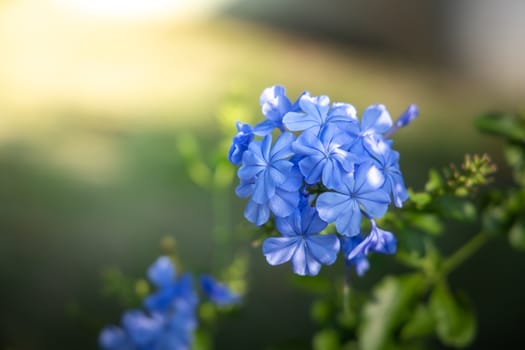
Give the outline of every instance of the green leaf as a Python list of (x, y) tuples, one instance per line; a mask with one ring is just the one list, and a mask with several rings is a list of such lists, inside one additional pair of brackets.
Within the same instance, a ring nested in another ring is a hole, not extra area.
[(443, 226), (441, 222), (437, 216), (433, 214), (423, 214), (415, 213), (409, 217), (412, 225), (420, 229), (426, 233), (433, 235), (439, 235), (443, 230)]
[(425, 191), (430, 192), (436, 191), (442, 188), (443, 186), (443, 181), (441, 176), (438, 171), (434, 170), (436, 169), (431, 169), (429, 172), (429, 178), (425, 186)]
[(427, 205), (427, 204), (431, 202), (432, 198), (430, 194), (425, 192), (417, 192), (417, 193), (410, 190), (409, 191), (409, 200), (415, 203), (417, 207), (423, 207)]
[(448, 195), (441, 198), (439, 202), (441, 211), (445, 216), (459, 221), (468, 222), (472, 222), (476, 220), (477, 214), (476, 208), (473, 203), (466, 199)]
[(313, 344), (312, 348), (315, 350), (337, 350), (341, 349), (338, 333), (332, 329), (326, 329), (319, 332), (314, 336), (313, 340)]
[(477, 326), (475, 315), (469, 305), (463, 300), (458, 300), (454, 298), (444, 284), (438, 284), (430, 296), (430, 307), (436, 323), (436, 332), (439, 338), (445, 345), (457, 347), (464, 347), (470, 344), (475, 337)]
[(498, 113), (491, 113), (482, 116), (475, 120), (475, 126), (483, 132), (503, 137), (510, 141), (524, 142), (525, 138), (525, 124), (524, 119), (512, 114)]
[(509, 232), (509, 239), (510, 243), (513, 247), (514, 248), (518, 250), (525, 251), (525, 217), (521, 217), (514, 223)]
[(388, 349), (392, 349), (394, 341), (393, 336), (395, 332), (399, 327), (410, 315), (412, 306), (425, 290), (425, 278), (420, 274), (415, 274), (398, 277), (389, 276), (383, 279), (374, 289), (374, 299), (367, 302), (364, 307), (362, 324), (358, 331), (358, 340), (361, 349), (371, 350)]
[(405, 325), (402, 329), (400, 335), (402, 339), (407, 340), (415, 338), (425, 337), (433, 333), (435, 325), (435, 321), (432, 313), (429, 308), (425, 304), (421, 304), (417, 306), (417, 307), (411, 318)]
[(513, 176), (515, 181), (520, 185), (525, 186), (525, 143), (521, 145), (512, 144), (508, 145), (504, 150), (506, 159), (508, 164), (513, 168)]

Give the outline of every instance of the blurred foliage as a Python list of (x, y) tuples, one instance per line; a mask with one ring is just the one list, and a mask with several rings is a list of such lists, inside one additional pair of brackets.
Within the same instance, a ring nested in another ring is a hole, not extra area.
[[(320, 296), (311, 306), (312, 319), (322, 328), (313, 338), (313, 349), (333, 350), (341, 349), (381, 350), (385, 349), (428, 349), (436, 338), (447, 347), (462, 348), (469, 346), (476, 336), (478, 324), (474, 308), (466, 293), (453, 291), (449, 285), (448, 276), (490, 240), (499, 236), (507, 235), (513, 248), (525, 250), (525, 123), (522, 117), (504, 114), (489, 114), (479, 118), (475, 123), (479, 129), (502, 138), (505, 143), (507, 162), (513, 171), (515, 183), (504, 188), (481, 188), (491, 183), (497, 167), (487, 155), (467, 155), (460, 166), (453, 164), (441, 171), (431, 170), (423, 191), (411, 191), (409, 200), (401, 210), (390, 212), (382, 219), (382, 225), (393, 229), (399, 236), (396, 260), (402, 265), (416, 272), (385, 276), (375, 284), (371, 295), (352, 286), (348, 275), (343, 283), (342, 295), (335, 295), (327, 280), (321, 277), (295, 284)], [(474, 228), (481, 227), (481, 231), (473, 236), (463, 245), (446, 257), (438, 247), (436, 239), (442, 236), (465, 234), (448, 229), (452, 222), (460, 222)]]

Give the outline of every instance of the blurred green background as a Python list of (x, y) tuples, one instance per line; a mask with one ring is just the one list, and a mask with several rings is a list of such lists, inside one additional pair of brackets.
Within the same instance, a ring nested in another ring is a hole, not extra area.
[[(48, 349), (94, 349), (100, 326), (119, 320), (123, 307), (104, 295), (100, 272), (114, 265), (133, 278), (142, 278), (146, 268), (160, 252), (159, 243), (167, 234), (176, 238), (179, 259), (189, 271), (218, 271), (209, 258), (215, 248), (209, 239), (214, 225), (209, 193), (191, 182), (177, 151), (177, 142), (190, 133), (196, 135), (205, 158), (214, 151), (219, 140), (225, 101), (233, 99), (246, 109), (245, 122), (260, 119), (258, 96), (266, 86), (284, 84), (293, 99), (306, 89), (313, 94), (328, 94), (332, 100), (353, 103), (360, 112), (371, 103), (385, 103), (394, 117), (411, 103), (418, 103), (422, 117), (394, 138), (408, 186), (417, 189), (424, 184), (428, 169), (461, 161), (465, 152), (488, 153), (501, 165), (500, 143), (476, 133), (471, 123), (476, 116), (489, 110), (525, 110), (525, 77), (521, 62), (525, 47), (525, 4), (520, 1), (462, 1), (355, 2), (347, 1), (276, 1), (62, 0), (0, 0), (0, 349), (5, 350)], [(250, 253), (249, 290), (242, 312), (220, 325), (216, 341), (217, 349), (264, 349), (311, 335), (314, 327), (309, 320), (309, 296), (301, 294), (289, 283), (290, 266), (269, 267), (258, 248), (250, 248), (248, 234), (237, 245)], [(501, 241), (487, 247), (453, 275), (453, 285), (471, 295), (480, 320), (479, 335), (472, 349), (486, 349), (519, 340), (525, 316), (523, 300), (525, 259)], [(365, 289), (388, 271), (389, 259), (377, 259), (361, 287)], [(458, 230), (441, 242), (446, 253), (465, 240), (475, 229)], [(233, 226), (243, 228), (243, 203), (231, 193)], [(510, 180), (502, 164), (496, 180), (501, 187)], [(337, 274), (343, 270), (341, 262), (324, 270)]]

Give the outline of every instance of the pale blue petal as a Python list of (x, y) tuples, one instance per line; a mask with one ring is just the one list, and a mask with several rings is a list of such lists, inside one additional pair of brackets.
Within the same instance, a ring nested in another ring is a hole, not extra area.
[(357, 112), (354, 106), (347, 103), (343, 103), (337, 102), (333, 103), (327, 120), (331, 122), (336, 121), (351, 122), (357, 124), (358, 122), (357, 116)]
[(395, 174), (391, 174), (389, 178), (391, 184), (391, 188), (394, 199), (394, 203), (396, 207), (400, 208), (403, 206), (403, 202), (407, 200), (409, 196), (403, 180), (403, 176)]
[(276, 217), (286, 217), (292, 214), (294, 210), (298, 208), (300, 197), (297, 191), (290, 192), (281, 190), (282, 189), (276, 189), (275, 196), (271, 197), (268, 203), (269, 207)]
[(321, 156), (309, 156), (302, 159), (299, 163), (299, 167), (302, 173), (305, 177), (305, 181), (309, 184), (314, 184), (319, 181), (325, 164), (326, 162), (326, 158)]
[(380, 188), (384, 185), (385, 178), (383, 174), (371, 160), (362, 164), (358, 167), (355, 176), (356, 179), (354, 188), (355, 194), (360, 193), (369, 192)]
[(352, 204), (354, 201), (347, 195), (339, 193), (333, 192), (325, 192), (320, 195), (317, 200), (316, 205), (317, 210), (320, 218), (326, 222), (330, 223), (335, 221), (339, 217), (344, 214), (347, 210), (351, 209)]
[(295, 236), (293, 237), (272, 237), (268, 238), (263, 242), (262, 249), (268, 263), (273, 266), (282, 264), (288, 262), (292, 257), (297, 249), (299, 244), (301, 244), (302, 238)]
[(307, 130), (300, 135), (296, 141), (292, 144), (292, 148), (297, 154), (306, 155), (322, 155), (325, 149), (319, 138), (315, 133), (310, 130)]
[(397, 241), (395, 237), (391, 232), (380, 229), (376, 227), (370, 234), (371, 238), (370, 249), (375, 252), (379, 253), (388, 254), (395, 254), (397, 247)]
[(327, 235), (311, 235), (306, 238), (306, 242), (310, 255), (323, 265), (330, 265), (334, 263), (337, 259), (337, 255), (340, 249), (340, 244), (339, 240), (336, 235), (332, 234)]
[(248, 202), (248, 203), (245, 209), (244, 214), (245, 218), (249, 221), (258, 226), (265, 224), (268, 220), (270, 216), (270, 210), (267, 204), (261, 205), (252, 200)]
[(283, 116), (283, 124), (291, 131), (300, 131), (308, 129), (314, 127), (321, 125), (320, 124), (319, 120), (314, 116), (299, 112), (289, 112)]
[(388, 204), (390, 203), (390, 198), (389, 194), (380, 189), (371, 192), (365, 193), (361, 193), (355, 197), (362, 206), (366, 213), (370, 216), (374, 218), (379, 218), (383, 216), (386, 212), (388, 208)]
[(294, 273), (303, 276), (314, 276), (318, 274), (321, 268), (321, 263), (317, 261), (314, 257), (310, 255), (305, 241), (302, 238), (292, 258), (292, 265)]
[(254, 186), (255, 181), (245, 181), (241, 180), (240, 184), (236, 187), (235, 191), (236, 195), (240, 197), (241, 198), (246, 198), (252, 195), (253, 194)]
[(272, 163), (272, 166), (268, 169), (272, 180), (277, 186), (281, 185), (286, 181), (288, 176), (290, 173), (293, 166), (293, 163), (290, 162), (285, 160), (279, 160), (281, 161), (276, 161)]
[(359, 206), (355, 200), (351, 199), (347, 208), (343, 214), (338, 216), (336, 222), (336, 228), (339, 233), (343, 235), (352, 236), (360, 234), (360, 227), (362, 215)]
[(301, 187), (303, 183), (303, 177), (300, 171), (297, 167), (293, 167), (290, 171), (285, 182), (283, 184), (279, 185), (279, 188), (285, 191), (291, 192), (292, 191), (298, 191)]
[(251, 199), (259, 204), (263, 204), (267, 202), (275, 193), (276, 186), (271, 176), (270, 171), (263, 171), (257, 179), (255, 185), (254, 191)]
[(286, 91), (284, 87), (280, 85), (275, 85), (264, 89), (261, 95), (260, 94), (259, 102), (261, 106), (270, 101), (273, 101), (276, 97), (281, 96), (285, 96)]
[(315, 208), (307, 206), (302, 210), (301, 221), (301, 232), (307, 235), (317, 234), (321, 231), (327, 227), (327, 223), (320, 218)]
[(261, 136), (265, 136), (271, 133), (275, 128), (279, 127), (279, 124), (271, 120), (264, 120), (264, 121), (256, 125), (253, 129), (253, 133), (256, 135)]
[(284, 132), (276, 141), (271, 151), (271, 162), (278, 160), (291, 157), (294, 154), (291, 147), (292, 143), (295, 139), (295, 137), (292, 133), (288, 132)]
[(384, 133), (391, 127), (393, 123), (390, 115), (387, 110), (385, 106), (381, 104), (377, 104), (368, 107), (363, 113), (361, 124), (361, 128), (362, 132), (372, 131), (376, 133)]
[(275, 219), (275, 223), (277, 231), (281, 233), (282, 235), (287, 236), (296, 236), (301, 233), (300, 232), (295, 224), (295, 216), (297, 216), (298, 211), (294, 211), (289, 216), (285, 217), (276, 217)]
[(322, 95), (317, 97), (313, 97), (306, 95), (300, 98), (299, 105), (305, 113), (313, 117), (317, 120), (319, 125), (323, 124), (326, 120), (327, 115), (330, 108), (330, 101), (327, 95)]

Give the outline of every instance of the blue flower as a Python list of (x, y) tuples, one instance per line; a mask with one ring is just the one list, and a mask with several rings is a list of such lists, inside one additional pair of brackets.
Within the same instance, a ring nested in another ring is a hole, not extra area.
[[(121, 323), (123, 327), (109, 326), (104, 328), (99, 335), (99, 346), (104, 350), (191, 350), (194, 332), (198, 325), (197, 318), (198, 299), (193, 286), (191, 274), (187, 273), (177, 277), (175, 267), (169, 258), (164, 256), (157, 259), (147, 270), (148, 279), (159, 289), (144, 300), (147, 312), (139, 310), (131, 310), (124, 313)], [(240, 300), (240, 296), (233, 294), (228, 294), (223, 285), (208, 280), (203, 284), (204, 292), (219, 304), (224, 304), (235, 299), (236, 303)]]
[(355, 269), (358, 276), (363, 276), (369, 268), (370, 264), (365, 254), (361, 252), (352, 256), (352, 258), (347, 258), (364, 239), (363, 235), (357, 235), (352, 237), (344, 236), (340, 236), (341, 244), (341, 249), (343, 254), (345, 258), (345, 262), (347, 266), (354, 266)]
[(378, 228), (374, 220), (371, 220), (371, 226), (372, 224), (371, 232), (363, 239), (350, 251), (346, 255), (346, 259), (351, 260), (361, 256), (366, 256), (370, 251), (378, 253), (387, 254), (395, 254), (397, 247), (397, 241), (395, 237), (391, 232), (383, 230)]
[(337, 231), (341, 234), (351, 236), (359, 234), (362, 215), (361, 210), (369, 217), (377, 218), (384, 215), (390, 201), (389, 195), (381, 189), (384, 182), (384, 178), (378, 169), (369, 161), (358, 166), (355, 174), (355, 178), (350, 174), (344, 177), (342, 186), (335, 188), (335, 192), (326, 192), (321, 194), (317, 200), (316, 205), (320, 218), (329, 223), (335, 221)]
[(275, 218), (277, 230), (284, 236), (267, 238), (263, 244), (262, 251), (270, 265), (279, 265), (291, 260), (293, 269), (296, 274), (314, 276), (318, 274), (322, 265), (331, 265), (336, 261), (337, 255), (340, 249), (340, 243), (336, 235), (332, 234), (318, 234), (327, 226), (326, 222), (322, 221), (314, 208), (307, 206), (301, 210), (297, 209), (292, 215), (286, 218)]
[(319, 136), (312, 131), (308, 130), (302, 133), (293, 144), (292, 149), (299, 155), (303, 156), (299, 163), (299, 167), (305, 179), (306, 183), (312, 185), (316, 183), (322, 178), (323, 185), (331, 189), (342, 186), (342, 179), (345, 174), (353, 173), (355, 164), (358, 158), (345, 150), (352, 141), (352, 138), (346, 133), (334, 126), (330, 125), (323, 129)]
[(165, 256), (161, 256), (148, 268), (147, 273), (148, 278), (157, 288), (162, 288), (174, 283), (176, 275), (176, 270), (174, 265), (169, 257)]
[(224, 285), (218, 282), (210, 276), (206, 275), (202, 275), (200, 279), (202, 289), (207, 297), (214, 303), (220, 306), (226, 306), (235, 304), (241, 301), (240, 295), (233, 292)]
[(281, 135), (272, 147), (272, 136), (267, 134), (262, 141), (253, 141), (243, 156), (243, 164), (238, 171), (239, 178), (243, 181), (254, 181), (255, 185), (253, 191), (252, 200), (258, 204), (265, 204), (275, 193), (276, 188), (284, 183), (292, 170), (293, 163), (288, 160), (293, 154), (291, 144), (294, 140), (293, 134), (286, 132)]
[(139, 310), (127, 311), (123, 316), (122, 321), (123, 328), (129, 336), (133, 343), (141, 347), (151, 346), (155, 340), (162, 333), (164, 325), (164, 318), (159, 314), (154, 313), (150, 316)]
[(253, 140), (254, 136), (252, 128), (249, 124), (244, 124), (237, 121), (236, 126), (238, 131), (236, 135), (233, 137), (232, 144), (229, 150), (228, 158), (231, 163), (235, 165), (240, 165), (242, 162), (242, 158), (243, 154), (247, 149), (249, 144)]
[(400, 128), (404, 127), (410, 124), (413, 120), (417, 118), (419, 114), (419, 110), (417, 105), (413, 104), (411, 104), (399, 117), (394, 124), (384, 135), (385, 138), (389, 138), (393, 134)]
[(192, 348), (193, 338), (193, 333), (197, 327), (196, 312), (179, 311), (166, 319), (165, 326), (163, 333), (158, 337), (152, 350), (189, 350)]
[(358, 127), (358, 122), (355, 109), (352, 105), (344, 103), (334, 103), (330, 109), (330, 101), (328, 97), (324, 95), (316, 97), (305, 94), (299, 100), (299, 105), (302, 111), (297, 112), (293, 111), (287, 113), (283, 118), (283, 123), (289, 130), (294, 131), (310, 130), (315, 133), (319, 133), (323, 127), (330, 123), (332, 123), (345, 130), (352, 130), (357, 133)]
[[(276, 188), (275, 193), (266, 203), (260, 204), (250, 199), (245, 209), (244, 214), (245, 218), (256, 225), (260, 226), (267, 222), (270, 216), (270, 212), (273, 212), (275, 216), (285, 217), (290, 215), (299, 205), (300, 195), (299, 190), (302, 185), (302, 176), (298, 168), (294, 166), (291, 171), (286, 180), (283, 184)], [(252, 195), (255, 187), (255, 177), (249, 181), (245, 181), (241, 180), (240, 184), (236, 187), (236, 194), (243, 199)]]
[(182, 275), (175, 281), (173, 283), (160, 288), (155, 292), (146, 297), (144, 304), (147, 309), (153, 312), (164, 312), (170, 309), (180, 310), (181, 309), (194, 309), (198, 303), (198, 298), (193, 288), (192, 278), (191, 274), (187, 273)]
[(385, 106), (381, 104), (376, 104), (368, 107), (363, 113), (360, 126), (360, 135), (363, 136), (373, 134), (381, 134), (389, 130), (392, 125), (392, 120), (390, 115)]
[(267, 118), (265, 120), (254, 127), (254, 133), (260, 136), (264, 136), (272, 132), (276, 128), (284, 131), (282, 120), (283, 116), (293, 108), (293, 106), (289, 99), (286, 95), (286, 91), (284, 87), (279, 85), (274, 85), (264, 90), (260, 97), (260, 103), (263, 115)]
[(355, 153), (359, 154), (364, 153), (363, 144), (368, 138), (378, 134), (382, 134), (388, 131), (392, 125), (392, 120), (390, 115), (385, 106), (381, 104), (375, 104), (367, 107), (362, 116), (358, 132), (357, 132), (355, 141), (351, 147), (351, 151)]
[(385, 178), (384, 184), (381, 189), (392, 195), (395, 206), (400, 208), (408, 198), (408, 192), (405, 186), (402, 174), (399, 165), (399, 153), (391, 149), (390, 144), (377, 135), (367, 138), (364, 142), (365, 149), (375, 158), (377, 167), (382, 173)]

